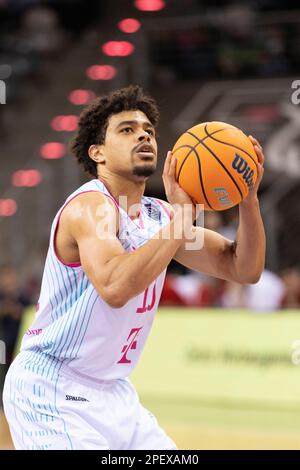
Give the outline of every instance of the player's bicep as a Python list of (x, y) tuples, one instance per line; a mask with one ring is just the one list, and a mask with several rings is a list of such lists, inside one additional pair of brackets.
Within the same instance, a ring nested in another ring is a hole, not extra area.
[(71, 232), (77, 244), (81, 263), (84, 271), (91, 282), (102, 297), (106, 300), (108, 295), (107, 291), (110, 275), (109, 262), (117, 256), (122, 255), (125, 251), (117, 237), (118, 225), (118, 211), (108, 198), (102, 195), (88, 195), (84, 200), (80, 201), (81, 205), (80, 210), (72, 219), (71, 226)]
[(86, 235), (81, 237), (77, 240), (82, 267), (88, 277), (95, 287), (101, 290), (101, 287), (105, 287), (109, 283), (110, 272), (107, 267), (110, 260), (119, 255), (123, 254), (125, 252), (117, 237), (106, 238), (102, 238), (97, 235)]

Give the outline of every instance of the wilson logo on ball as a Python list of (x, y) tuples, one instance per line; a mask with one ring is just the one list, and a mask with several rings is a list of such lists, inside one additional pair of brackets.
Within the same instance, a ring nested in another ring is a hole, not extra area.
[(241, 174), (247, 185), (249, 189), (250, 190), (251, 190), (254, 184), (253, 180), (254, 170), (251, 170), (250, 166), (248, 164), (240, 155), (236, 153), (234, 159), (232, 163), (232, 167), (240, 174)]

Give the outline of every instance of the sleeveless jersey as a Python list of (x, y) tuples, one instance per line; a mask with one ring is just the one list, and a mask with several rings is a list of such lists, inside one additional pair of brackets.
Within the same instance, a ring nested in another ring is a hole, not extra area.
[(70, 195), (56, 215), (52, 224), (49, 247), (46, 258), (36, 316), (30, 328), (24, 336), (21, 348), (24, 359), (24, 367), (46, 378), (54, 379), (64, 365), (78, 374), (94, 379), (109, 380), (126, 378), (135, 367), (141, 354), (150, 331), (158, 305), (163, 285), (166, 269), (161, 273), (144, 292), (128, 301), (122, 308), (113, 308), (103, 300), (86, 275), (79, 263), (67, 265), (60, 260), (55, 251), (55, 237), (61, 214), (66, 205), (77, 196), (85, 192), (98, 191), (113, 199), (119, 210), (119, 228), (118, 237), (125, 251), (130, 252), (137, 249), (148, 241), (170, 221), (168, 211), (160, 201), (150, 197), (142, 197), (139, 222), (132, 221), (126, 212), (117, 203), (101, 181), (94, 179), (83, 185)]

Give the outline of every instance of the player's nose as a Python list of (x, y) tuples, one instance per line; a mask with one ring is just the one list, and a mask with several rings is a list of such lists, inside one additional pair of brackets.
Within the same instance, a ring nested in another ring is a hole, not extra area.
[(145, 140), (149, 142), (150, 142), (150, 137), (149, 133), (145, 131), (141, 131), (139, 135), (138, 139), (141, 143), (144, 139)]

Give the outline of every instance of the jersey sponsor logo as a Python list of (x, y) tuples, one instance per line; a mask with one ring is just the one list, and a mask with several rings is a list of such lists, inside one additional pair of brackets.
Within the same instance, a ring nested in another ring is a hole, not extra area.
[(130, 364), (132, 361), (127, 358), (127, 353), (131, 350), (135, 350), (137, 346), (137, 342), (136, 339), (140, 332), (140, 330), (144, 327), (139, 327), (141, 328), (134, 328), (131, 330), (127, 339), (127, 344), (125, 344), (122, 350), (123, 355), (121, 359), (118, 362), (118, 364)]
[(161, 220), (161, 213), (160, 209), (156, 207), (151, 203), (145, 203), (144, 207), (146, 208), (147, 212), (149, 217), (156, 221), (160, 222)]
[(66, 400), (69, 401), (75, 401), (88, 402), (90, 401), (85, 398), (79, 396), (75, 396), (69, 395), (66, 394)]
[(254, 184), (253, 179), (254, 170), (251, 170), (250, 166), (248, 164), (240, 155), (236, 153), (234, 159), (232, 163), (232, 167), (240, 174), (241, 174), (248, 187), (249, 190), (251, 190)]
[(31, 336), (33, 335), (34, 336), (40, 335), (42, 333), (43, 329), (29, 329), (26, 331), (26, 335)]

